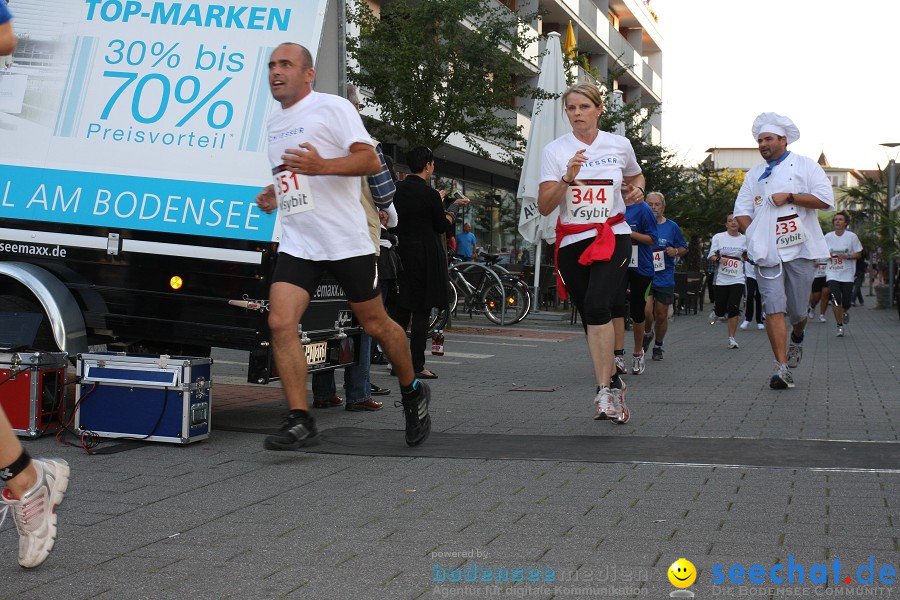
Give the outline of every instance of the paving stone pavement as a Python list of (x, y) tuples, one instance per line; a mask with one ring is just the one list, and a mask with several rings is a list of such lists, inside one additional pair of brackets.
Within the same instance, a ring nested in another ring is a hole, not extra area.
[[(214, 366), (213, 431), (208, 440), (185, 446), (106, 442), (99, 447), (122, 451), (91, 455), (47, 437), (25, 443), (33, 456), (62, 456), (72, 465), (72, 481), (59, 514), (59, 541), (45, 565), (27, 572), (15, 563), (16, 532), (9, 520), (0, 529), (0, 598), (408, 598), (485, 597), (546, 598), (593, 597), (664, 598), (674, 591), (666, 572), (679, 556), (693, 562), (699, 575), (689, 589), (696, 597), (889, 596), (900, 592), (900, 582), (882, 583), (900, 573), (900, 469), (757, 468), (667, 461), (664, 455), (649, 461), (469, 459), (428, 457), (427, 441), (418, 457), (265, 452), (261, 432), (276, 427), (283, 409), (279, 387), (238, 385), (231, 354)], [(675, 316), (667, 335), (665, 361), (648, 361), (643, 376), (626, 376), (632, 420), (624, 427), (592, 420), (593, 378), (580, 325), (530, 320), (502, 330), (462, 318), (446, 333), (446, 356), (429, 358), (428, 366), (441, 376), (432, 382), (434, 432), (517, 436), (511, 443), (537, 444), (540, 436), (660, 437), (674, 444), (685, 439), (827, 440), (839, 454), (841, 441), (897, 443), (900, 424), (900, 325), (895, 311), (856, 308), (845, 338), (835, 338), (833, 324), (810, 323), (795, 390), (773, 391), (767, 385), (774, 363), (763, 331), (738, 331), (739, 350), (727, 350), (724, 324), (709, 325), (704, 315)], [(402, 413), (391, 405), (399, 393), (384, 367), (373, 366), (373, 381), (394, 389), (381, 412), (314, 411), (322, 430), (344, 427), (391, 430), (402, 440)], [(216, 423), (245, 426), (258, 432), (216, 429)], [(871, 559), (874, 581), (866, 584)]]

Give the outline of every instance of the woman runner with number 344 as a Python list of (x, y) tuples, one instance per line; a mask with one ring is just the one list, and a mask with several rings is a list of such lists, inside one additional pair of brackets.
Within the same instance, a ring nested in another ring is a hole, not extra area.
[(627, 138), (599, 130), (598, 124), (602, 111), (603, 98), (598, 86), (580, 82), (563, 93), (563, 107), (573, 130), (547, 145), (543, 153), (538, 199), (539, 211), (545, 217), (558, 207), (560, 216), (557, 225), (556, 261), (560, 298), (571, 296), (584, 324), (590, 355), (596, 378), (595, 420), (607, 419), (624, 425), (631, 415), (625, 404), (624, 385), (618, 377), (614, 380), (614, 331), (611, 319), (611, 309), (616, 292), (624, 284), (631, 253), (630, 227), (625, 220), (625, 201), (643, 201), (645, 181), (631, 144)]

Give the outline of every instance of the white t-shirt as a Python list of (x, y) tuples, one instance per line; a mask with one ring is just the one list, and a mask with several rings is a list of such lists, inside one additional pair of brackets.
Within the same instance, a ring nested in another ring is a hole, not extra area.
[[(751, 168), (746, 175), (734, 205), (734, 216), (754, 216), (757, 210), (770, 195), (777, 193), (811, 194), (827, 204), (829, 208), (834, 209), (833, 190), (831, 184), (820, 165), (811, 159), (791, 152), (782, 163), (774, 167), (768, 178), (758, 181), (767, 166), (766, 161)], [(781, 259), (786, 262), (797, 258), (818, 259), (828, 258), (828, 250), (818, 219), (817, 210), (798, 206), (792, 202), (773, 209), (779, 218), (797, 216), (805, 237), (804, 243), (778, 249)]]
[(720, 286), (740, 284), (745, 284), (745, 275), (743, 255), (746, 251), (746, 238), (742, 233), (732, 237), (727, 231), (715, 234), (712, 239), (708, 257), (713, 257), (718, 250), (720, 257), (716, 275), (715, 284)]
[[(611, 180), (614, 187), (613, 202), (609, 215), (625, 214), (626, 209), (621, 190), (621, 185), (625, 176), (633, 176), (641, 173), (641, 169), (629, 140), (625, 137), (600, 131), (590, 147), (577, 139), (572, 132), (558, 138), (545, 147), (542, 158), (540, 183), (549, 181), (558, 182), (565, 175), (567, 162), (580, 150), (586, 150), (585, 155), (588, 160), (582, 166), (575, 180)], [(597, 232), (593, 229), (577, 234), (569, 235), (558, 241), (560, 247), (585, 239), (595, 237)], [(611, 227), (614, 234), (631, 234), (631, 229), (627, 222), (623, 221)], [(565, 224), (572, 223), (566, 214), (565, 206), (560, 206), (560, 221)]]
[(856, 259), (840, 259), (832, 256), (836, 254), (853, 254), (862, 251), (862, 245), (856, 234), (846, 229), (840, 237), (833, 230), (824, 236), (831, 255), (826, 266), (826, 280), (852, 283), (855, 277), (856, 265)]
[[(308, 176), (309, 187), (314, 209), (287, 216), (281, 215), (283, 232), (279, 250), (296, 257), (317, 261), (334, 260), (373, 254), (375, 249), (370, 236), (364, 209), (360, 202), (361, 176)], [(286, 110), (277, 105), (268, 119), (268, 156), (274, 169), (282, 165), (282, 157), (286, 148), (296, 148), (303, 142), (311, 144), (323, 158), (329, 159), (347, 156), (351, 145), (359, 142), (375, 146), (355, 108), (348, 100), (338, 96), (313, 92)]]

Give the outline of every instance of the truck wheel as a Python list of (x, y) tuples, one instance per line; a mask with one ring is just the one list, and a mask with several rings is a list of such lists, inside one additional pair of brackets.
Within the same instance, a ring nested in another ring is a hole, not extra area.
[(35, 300), (13, 295), (0, 295), (0, 311), (4, 312), (21, 313), (36, 313), (41, 315), (42, 319), (33, 343), (32, 347), (36, 350), (51, 352), (58, 352), (59, 348), (54, 339), (49, 319), (45, 313), (43, 307)]

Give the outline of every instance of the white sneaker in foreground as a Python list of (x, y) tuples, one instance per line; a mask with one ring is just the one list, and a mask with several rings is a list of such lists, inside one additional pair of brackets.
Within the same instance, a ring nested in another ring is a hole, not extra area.
[(593, 402), (598, 406), (594, 420), (603, 420), (607, 419), (612, 420), (619, 418), (616, 398), (612, 395), (613, 390), (606, 388), (598, 392)]
[(61, 502), (69, 483), (70, 467), (66, 461), (59, 459), (33, 459), (32, 463), (38, 471), (38, 481), (21, 499), (14, 499), (8, 488), (3, 490), (0, 499), (4, 505), (4, 519), (6, 512), (11, 510), (16, 527), (20, 537), (19, 544), (18, 562), (22, 567), (33, 568), (44, 562), (53, 548), (57, 535), (57, 523), (56, 508)]
[(729, 337), (728, 340), (728, 346), (726, 346), (730, 349), (739, 349), (739, 345), (735, 339), (734, 337)]
[(610, 391), (613, 396), (613, 401), (617, 406), (617, 410), (618, 416), (613, 420), (618, 424), (626, 424), (630, 419), (630, 412), (625, 403), (625, 395), (626, 389), (611, 389)]

